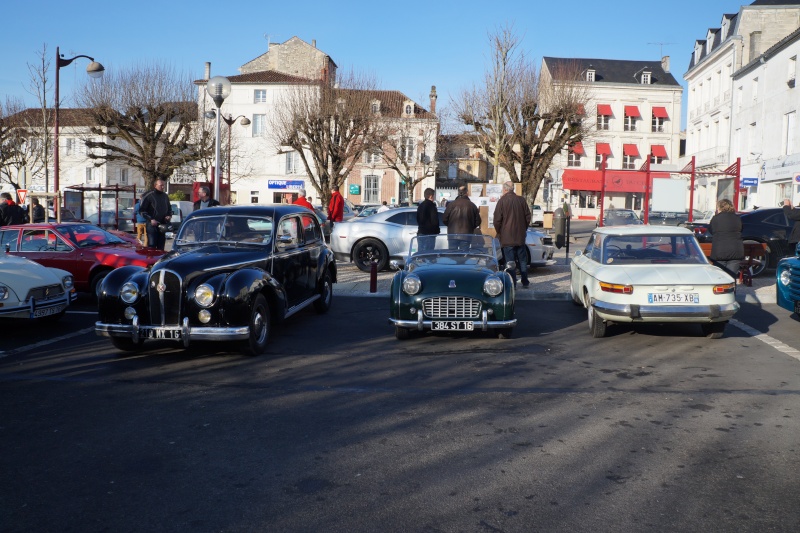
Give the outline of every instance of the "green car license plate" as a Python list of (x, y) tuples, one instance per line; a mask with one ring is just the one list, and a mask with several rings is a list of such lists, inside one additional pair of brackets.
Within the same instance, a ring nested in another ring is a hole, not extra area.
[(181, 330), (173, 328), (149, 328), (142, 330), (141, 337), (149, 339), (181, 339)]
[(432, 330), (451, 331), (473, 331), (474, 326), (472, 322), (464, 321), (433, 321), (432, 324)]

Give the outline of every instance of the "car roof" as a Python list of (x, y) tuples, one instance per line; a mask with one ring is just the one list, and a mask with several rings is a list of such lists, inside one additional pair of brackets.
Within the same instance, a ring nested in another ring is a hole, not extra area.
[(648, 225), (626, 225), (624, 226), (607, 226), (595, 228), (594, 232), (605, 235), (622, 235), (626, 236), (635, 235), (692, 235), (695, 233), (690, 229), (678, 226)]
[(228, 214), (246, 216), (268, 216), (281, 217), (288, 214), (297, 213), (309, 213), (308, 209), (299, 205), (277, 203), (275, 204), (230, 205), (226, 206), (216, 206), (194, 211), (186, 217), (221, 215)]

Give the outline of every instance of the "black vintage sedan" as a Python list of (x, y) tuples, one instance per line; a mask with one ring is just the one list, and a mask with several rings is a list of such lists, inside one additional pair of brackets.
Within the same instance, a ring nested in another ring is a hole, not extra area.
[(99, 320), (95, 327), (97, 335), (110, 337), (115, 347), (127, 351), (139, 350), (146, 339), (170, 339), (186, 346), (195, 341), (237, 341), (245, 354), (256, 355), (264, 351), (274, 324), (311, 305), (320, 313), (326, 312), (332, 303), (332, 284), (336, 282), (337, 274), (335, 259), (325, 244), (318, 220), (308, 209), (290, 205), (228, 206), (203, 209), (189, 215), (175, 238), (172, 251), (150, 268), (129, 266), (116, 269), (103, 280), (98, 297)]

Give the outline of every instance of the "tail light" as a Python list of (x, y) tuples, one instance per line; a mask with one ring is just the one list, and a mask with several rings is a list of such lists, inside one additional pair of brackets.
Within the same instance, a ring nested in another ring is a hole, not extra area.
[(633, 285), (627, 285), (613, 284), (604, 282), (600, 282), (600, 287), (602, 291), (607, 292), (622, 294), (633, 294)]
[(735, 283), (729, 283), (731, 284), (717, 285), (713, 287), (713, 294), (726, 294), (731, 293), (735, 291)]

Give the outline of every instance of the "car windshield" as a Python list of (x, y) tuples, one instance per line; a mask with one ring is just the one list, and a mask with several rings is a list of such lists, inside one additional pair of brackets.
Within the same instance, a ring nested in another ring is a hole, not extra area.
[(180, 231), (174, 242), (176, 246), (212, 243), (245, 243), (257, 245), (266, 245), (270, 243), (273, 231), (273, 221), (270, 217), (235, 215), (218, 215), (214, 216), (197, 216), (188, 220), (181, 226)]
[(115, 244), (125, 244), (125, 241), (114, 235), (92, 224), (70, 224), (57, 226), (56, 229), (77, 247), (82, 248)]
[(409, 268), (412, 269), (418, 266), (431, 264), (448, 265), (460, 265), (497, 266), (497, 253), (494, 240), (491, 236), (467, 234), (442, 234), (440, 235), (425, 235), (412, 238), (409, 253)]
[(607, 264), (621, 264), (625, 265), (636, 264), (705, 264), (707, 261), (694, 235), (644, 235), (607, 235), (603, 243), (602, 263)]

